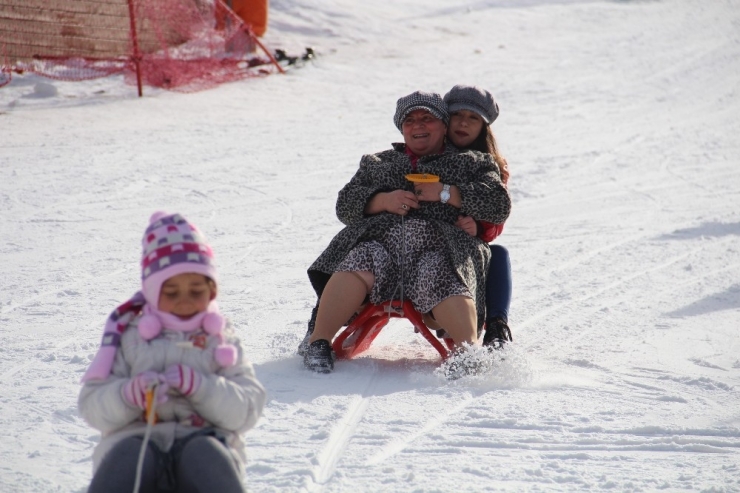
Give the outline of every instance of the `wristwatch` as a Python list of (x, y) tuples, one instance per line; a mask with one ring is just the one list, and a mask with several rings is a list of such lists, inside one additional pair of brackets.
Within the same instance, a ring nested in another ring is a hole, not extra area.
[(441, 203), (446, 204), (450, 198), (450, 185), (448, 184), (443, 184), (443, 187), (440, 193), (440, 199)]

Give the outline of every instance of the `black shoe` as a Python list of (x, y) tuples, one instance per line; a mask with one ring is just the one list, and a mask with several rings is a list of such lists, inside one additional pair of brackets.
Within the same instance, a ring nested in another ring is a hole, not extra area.
[(332, 348), (330, 342), (324, 339), (319, 339), (309, 345), (305, 354), (304, 355), (304, 365), (309, 369), (319, 373), (330, 373), (334, 368)]
[(303, 339), (300, 343), (297, 350), (297, 354), (300, 356), (305, 356), (305, 355), (308, 350), (310, 337), (311, 337), (311, 332), (309, 331), (308, 330)]
[(491, 368), (489, 352), (480, 348), (474, 347), (469, 349), (459, 348), (454, 350), (448, 359), (443, 365), (443, 373), (446, 378), (450, 380), (455, 380), (467, 376), (472, 376), (482, 374), (488, 372)]
[(502, 318), (499, 317), (491, 319), (486, 322), (486, 328), (483, 339), (483, 347), (490, 347), (494, 349), (501, 349), (505, 343), (513, 341), (510, 329), (505, 321)]
[(308, 323), (308, 328), (303, 340), (301, 342), (298, 347), (297, 353), (301, 356), (305, 356), (309, 346), (309, 340), (314, 330), (318, 309), (318, 301), (316, 305), (312, 311), (311, 317)]
[(456, 380), (466, 376), (477, 375), (481, 370), (482, 365), (478, 364), (472, 364), (465, 362), (452, 361), (444, 370), (444, 374), (448, 380)]

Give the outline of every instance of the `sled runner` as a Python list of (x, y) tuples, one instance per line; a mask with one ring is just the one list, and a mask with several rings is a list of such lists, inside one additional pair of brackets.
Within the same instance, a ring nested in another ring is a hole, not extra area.
[(367, 350), (383, 328), (387, 325), (391, 318), (406, 318), (413, 324), (415, 332), (420, 333), (438, 352), (444, 361), (448, 358), (453, 347), (453, 340), (448, 338), (437, 339), (423, 321), (421, 314), (415, 309), (410, 300), (385, 302), (378, 305), (368, 304), (338, 335), (331, 344), (337, 359), (350, 359)]

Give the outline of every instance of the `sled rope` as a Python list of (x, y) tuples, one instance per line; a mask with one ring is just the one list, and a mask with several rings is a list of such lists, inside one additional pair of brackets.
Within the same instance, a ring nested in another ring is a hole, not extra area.
[(387, 306), (385, 310), (388, 317), (389, 322), (391, 317), (391, 312), (395, 310), (392, 300), (396, 299), (396, 294), (400, 292), (400, 306), (403, 307), (404, 299), (404, 276), (406, 252), (405, 225), (404, 216), (400, 216), (401, 231), (402, 237), (402, 247), (400, 257), (397, 261), (400, 269), (400, 279), (399, 284), (394, 291), (391, 297), (391, 301)]
[[(405, 216), (401, 214), (402, 253), (401, 252), (400, 271), (400, 297), (401, 307), (403, 307), (404, 301), (405, 262), (407, 257), (407, 245), (405, 231)], [(410, 173), (405, 175), (405, 178), (412, 183), (426, 183), (439, 182), (440, 178), (438, 175), (427, 173)], [(387, 313), (390, 320), (390, 312)]]
[(144, 437), (137, 462), (135, 482), (134, 485), (133, 493), (139, 493), (144, 459), (148, 443), (150, 439), (152, 428), (156, 419), (156, 408), (157, 400), (155, 397), (155, 392), (158, 384), (156, 384), (146, 390), (146, 419), (147, 423)]

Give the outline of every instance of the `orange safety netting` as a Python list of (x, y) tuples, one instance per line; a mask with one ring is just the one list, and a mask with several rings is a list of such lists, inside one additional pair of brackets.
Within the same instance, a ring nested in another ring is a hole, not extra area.
[[(220, 0), (0, 0), (0, 86), (8, 83), (12, 73), (30, 72), (60, 80), (83, 80), (124, 72), (126, 82), (142, 84), (169, 89), (193, 91), (254, 75), (260, 75), (282, 70), (240, 18)], [(262, 48), (264, 56), (256, 55), (256, 47)]]

